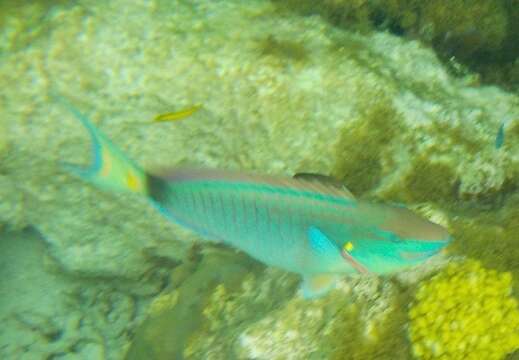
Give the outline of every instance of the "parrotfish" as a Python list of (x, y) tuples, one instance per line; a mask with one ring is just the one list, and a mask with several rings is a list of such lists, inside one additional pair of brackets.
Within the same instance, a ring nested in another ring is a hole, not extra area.
[(423, 262), (444, 248), (452, 239), (445, 228), (420, 217), (405, 207), (374, 203), (357, 199), (340, 183), (322, 175), (302, 174), (293, 177), (273, 176), (215, 169), (191, 169), (179, 168), (157, 173), (147, 172), (123, 153), (82, 114), (66, 101), (61, 101), (89, 131), (92, 143), (93, 162), (86, 168), (68, 164), (67, 170), (102, 189), (134, 192), (146, 197), (167, 218), (194, 231), (203, 238), (221, 242), (239, 249), (268, 266), (278, 267), (301, 275), (303, 297), (314, 298), (327, 293), (342, 275), (361, 273), (390, 274)]

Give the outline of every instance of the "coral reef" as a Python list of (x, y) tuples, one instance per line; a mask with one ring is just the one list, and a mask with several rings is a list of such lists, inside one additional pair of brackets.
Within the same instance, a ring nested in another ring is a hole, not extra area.
[(400, 294), (394, 294), (389, 301), (385, 310), (375, 319), (365, 324), (366, 319), (363, 315), (373, 302), (359, 302), (353, 305), (347, 305), (336, 314), (336, 324), (327, 337), (327, 341), (321, 344), (321, 349), (328, 349), (329, 359), (333, 360), (348, 359), (358, 360), (369, 359), (385, 359), (406, 360), (410, 358), (410, 348), (405, 336), (407, 320), (407, 315), (403, 309), (409, 300), (408, 289), (399, 289)]
[(203, 325), (195, 332), (191, 336), (183, 352), (185, 358), (204, 359), (225, 359), (236, 356), (236, 342), (242, 332), (251, 324), (261, 319), (289, 299), (298, 281), (297, 276), (290, 275), (274, 269), (268, 269), (260, 274), (248, 274), (242, 281), (239, 287), (232, 288), (223, 283), (218, 285), (211, 294), (202, 311), (204, 318)]
[[(140, 279), (155, 266), (145, 254), (155, 248), (176, 262), (185, 258), (192, 237), (160, 216), (145, 200), (129, 195), (105, 194), (67, 175), (59, 165), (61, 161), (84, 163), (88, 162), (86, 135), (64, 110), (46, 96), (50, 87), (68, 97), (130, 156), (146, 167), (191, 164), (203, 166), (234, 168), (289, 175), (302, 171), (332, 173), (342, 179), (356, 193), (404, 203), (432, 201), (448, 207), (451, 198), (478, 197), (498, 193), (518, 176), (517, 142), (507, 141), (498, 155), (490, 143), (503, 118), (519, 118), (517, 99), (494, 88), (475, 88), (450, 76), (432, 52), (416, 44), (384, 33), (364, 35), (335, 30), (317, 18), (281, 17), (269, 2), (226, 3), (233, 10), (208, 2), (212, 21), (198, 17), (188, 5), (179, 1), (179, 11), (161, 11), (162, 1), (152, 5), (139, 2), (130, 6), (122, 1), (110, 5), (92, 4), (91, 12), (80, 6), (54, 7), (46, 21), (51, 22), (52, 36), (42, 38), (22, 51), (7, 52), (2, 58), (1, 80), (21, 87), (6, 86), (0, 118), (9, 119), (10, 155), (2, 160), (1, 172), (9, 189), (1, 210), (1, 221), (14, 228), (26, 223), (37, 228), (50, 244), (49, 252), (67, 271), (89, 276), (119, 277), (128, 281)], [(143, 126), (138, 124), (174, 104), (203, 103), (204, 110), (180, 123)], [(148, 28), (156, 39), (151, 45), (145, 38), (133, 35), (133, 27)], [(130, 27), (126, 33), (112, 31), (123, 24)], [(514, 126), (512, 121), (506, 128), (507, 139)], [(175, 48), (174, 59), (163, 54)], [(131, 54), (136, 51), (143, 55), (136, 60)], [(117, 17), (120, 7), (127, 9)], [(239, 33), (230, 29), (248, 29)]]
[(366, 32), (377, 30), (388, 30), (397, 35), (404, 35), (410, 38), (418, 38), (435, 48), (453, 74), (466, 75), (470, 72), (466, 65), (482, 74), (484, 80), (501, 84), (519, 90), (517, 83), (517, 56), (518, 46), (515, 40), (519, 27), (519, 9), (513, 1), (501, 0), (452, 1), (442, 0), (423, 2), (412, 0), (392, 0), (388, 1), (374, 0), (325, 0), (318, 3), (310, 0), (296, 1), (272, 1), (282, 10), (286, 12), (294, 10), (303, 15), (319, 14), (333, 25), (351, 30)]
[[(208, 304), (219, 294), (219, 289), (226, 288), (230, 289), (239, 288), (245, 276), (251, 276), (260, 269), (259, 265), (248, 258), (224, 249), (212, 248), (204, 250), (203, 256), (193, 264), (183, 264), (173, 270), (171, 286), (155, 298), (148, 307), (146, 319), (135, 331), (136, 335), (126, 355), (127, 360), (147, 358), (151, 360), (182, 359), (185, 350), (205, 325), (211, 316)], [(235, 319), (241, 317), (236, 311), (231, 314)], [(187, 271), (191, 273), (187, 276), (178, 276)], [(219, 302), (214, 306), (225, 306), (223, 302)], [(180, 269), (183, 265), (189, 269)], [(211, 339), (208, 335), (204, 339)], [(190, 359), (195, 354), (190, 354)]]
[(410, 323), (409, 335), (413, 344), (412, 349), (414, 355), (421, 359), (473, 359), (503, 359), (505, 355), (519, 348), (519, 311), (517, 301), (511, 294), (511, 273), (500, 273), (482, 267), (480, 263), (472, 259), (462, 263), (452, 263), (439, 273), (419, 286), (415, 300), (409, 311)]
[(2, 281), (0, 281), (0, 319), (3, 325), (0, 331), (0, 358), (5, 359), (45, 359), (56, 358), (79, 359), (121, 359), (121, 353), (129, 344), (131, 331), (141, 316), (141, 298), (116, 290), (108, 283), (99, 283), (98, 279), (72, 279), (60, 273), (54, 273), (45, 258), (45, 242), (33, 231), (26, 231), (18, 234), (11, 232), (2, 235), (0, 246), (2, 257)]
[[(263, 1), (117, 1), (29, 5), (1, 27), (0, 81), (3, 85), (0, 118), (0, 222), (13, 230), (29, 225), (39, 230), (47, 246), (44, 252), (56, 260), (55, 271), (71, 275), (81, 288), (95, 279), (110, 284), (110, 289), (95, 288), (75, 302), (77, 312), (65, 310), (21, 318), (35, 330), (28, 343), (14, 343), (12, 355), (29, 346), (72, 353), (84, 343), (78, 334), (92, 335), (92, 355), (104, 351), (97, 341), (105, 338), (111, 349), (125, 351), (130, 332), (136, 333), (127, 358), (288, 358), (290, 352), (303, 358), (314, 356), (379, 358), (399, 348), (398, 359), (410, 355), (403, 332), (406, 299), (413, 283), (427, 271), (421, 268), (402, 286), (383, 279), (353, 278), (322, 300), (306, 301), (293, 296), (297, 277), (271, 269), (259, 274), (247, 258), (223, 251), (207, 257), (195, 266), (176, 266), (168, 288), (164, 272), (188, 259), (194, 236), (167, 221), (143, 199), (123, 194), (105, 194), (66, 174), (59, 162), (85, 163), (89, 161), (87, 135), (70, 115), (47, 95), (52, 91), (66, 96), (132, 158), (147, 168), (189, 165), (231, 168), (290, 175), (300, 171), (337, 175), (357, 195), (401, 203), (424, 210), (425, 215), (440, 218), (456, 238), (449, 251), (457, 255), (471, 255), (488, 267), (512, 272), (512, 284), (518, 289), (519, 269), (517, 258), (519, 156), (519, 97), (494, 87), (480, 86), (470, 73), (455, 74), (440, 62), (435, 53), (418, 42), (382, 32), (366, 31), (377, 16), (369, 1), (324, 1), (323, 9), (336, 4), (334, 23), (357, 21), (359, 33), (340, 29), (316, 17), (298, 17)], [(380, 21), (398, 16), (395, 9), (406, 8), (402, 16), (386, 25), (410, 33), (423, 31), (428, 40), (452, 48), (463, 32), (483, 37), (461, 47), (474, 54), (490, 47), (491, 40), (504, 49), (509, 41), (502, 10), (472, 31), (469, 14), (451, 14), (464, 20), (452, 35), (437, 23), (432, 7), (446, 6), (444, 1), (417, 3), (390, 1)], [(203, 109), (181, 122), (144, 125), (157, 114), (191, 103), (203, 103)], [(141, 315), (137, 302), (159, 292), (140, 328), (134, 327)], [(497, 150), (494, 145), (496, 131), (506, 120), (504, 146)], [(489, 9), (489, 1), (480, 0), (466, 5), (474, 8)], [(94, 320), (89, 320), (81, 304), (91, 304)], [(18, 320), (11, 319), (3, 332), (18, 328)], [(31, 34), (24, 31), (40, 20), (45, 19)], [(431, 19), (419, 17), (428, 5)], [(8, 153), (2, 144), (8, 131)], [(348, 6), (348, 14), (340, 13), (340, 5)]]
[(46, 35), (50, 29), (51, 23), (49, 19), (52, 15), (53, 8), (66, 4), (65, 0), (48, 0), (32, 2), (21, 2), (10, 0), (0, 2), (0, 28), (4, 29), (0, 34), (0, 54), (13, 51), (18, 51), (23, 49)]
[(389, 146), (404, 130), (400, 116), (394, 108), (390, 100), (383, 93), (377, 94), (373, 96), (374, 102), (367, 104), (363, 104), (363, 108), (359, 110), (358, 117), (351, 119), (341, 130), (341, 135), (337, 143), (336, 155), (339, 160), (331, 172), (335, 177), (344, 181), (353, 193), (360, 195), (369, 190), (377, 187), (382, 179), (384, 173), (390, 165), (386, 164), (388, 160), (386, 155), (390, 153)]
[[(300, 297), (293, 298), (280, 307), (247, 326), (236, 339), (234, 348), (239, 359), (256, 358), (283, 359), (320, 358), (340, 359), (347, 355), (354, 359), (360, 359), (365, 355), (383, 352), (384, 344), (397, 343), (401, 346), (402, 353), (406, 352), (404, 337), (394, 337), (391, 342), (387, 342), (385, 329), (396, 329), (390, 325), (397, 317), (404, 319), (395, 307), (395, 288), (388, 283), (376, 278), (350, 279), (324, 298), (312, 301), (305, 300)], [(395, 324), (403, 325), (399, 320)]]
[[(204, 324), (192, 334), (183, 353), (186, 358), (199, 359), (259, 359), (344, 358), (345, 354), (353, 355), (352, 359), (362, 359), (369, 355), (387, 355), (392, 353), (391, 348), (398, 343), (398, 358), (404, 358), (409, 355), (404, 336), (406, 316), (403, 305), (409, 295), (396, 296), (396, 287), (375, 277), (369, 278), (354, 278), (342, 283), (326, 297), (311, 301), (306, 300), (299, 296), (291, 297), (292, 290), (297, 282), (297, 277), (290, 277), (272, 268), (257, 276), (247, 276), (238, 288), (230, 291), (226, 285), (218, 285), (211, 294), (203, 310)], [(401, 294), (407, 294), (407, 290), (400, 289)]]

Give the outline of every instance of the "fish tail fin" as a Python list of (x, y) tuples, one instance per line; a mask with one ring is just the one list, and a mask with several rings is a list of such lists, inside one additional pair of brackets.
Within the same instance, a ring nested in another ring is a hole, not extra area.
[(90, 166), (84, 167), (68, 163), (62, 163), (62, 165), (67, 171), (80, 178), (91, 183), (104, 190), (131, 192), (147, 195), (147, 182), (148, 176), (144, 170), (129, 158), (102, 133), (98, 130), (90, 120), (65, 99), (58, 97), (57, 100), (67, 108), (82, 124), (89, 132), (91, 140), (92, 160)]

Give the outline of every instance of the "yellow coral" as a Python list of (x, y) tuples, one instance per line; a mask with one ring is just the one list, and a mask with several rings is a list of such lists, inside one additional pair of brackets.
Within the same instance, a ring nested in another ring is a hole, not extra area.
[(483, 268), (479, 262), (472, 260), (466, 262), (450, 264), (447, 268), (419, 287), (414, 302), (409, 309), (410, 323), (409, 334), (413, 345), (412, 350), (416, 358), (423, 359), (503, 359), (505, 355), (519, 348), (519, 312), (516, 299), (512, 298), (511, 273), (501, 273)]

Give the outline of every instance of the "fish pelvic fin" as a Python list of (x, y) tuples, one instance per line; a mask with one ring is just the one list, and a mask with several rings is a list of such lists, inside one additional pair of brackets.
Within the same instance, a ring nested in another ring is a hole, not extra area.
[(303, 298), (308, 299), (315, 299), (323, 296), (331, 290), (335, 288), (339, 275), (335, 274), (315, 274), (313, 275), (304, 275), (303, 280), (301, 286), (301, 291)]
[(90, 135), (91, 141), (92, 160), (90, 165), (86, 167), (68, 163), (61, 163), (64, 169), (74, 175), (104, 190), (140, 193), (147, 196), (147, 173), (128, 157), (107, 138), (104, 134), (99, 131), (89, 119), (66, 100), (61, 97), (56, 97), (57, 101), (68, 109), (82, 124), (88, 131)]

